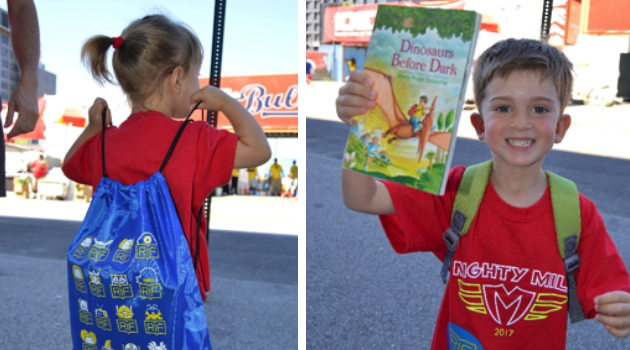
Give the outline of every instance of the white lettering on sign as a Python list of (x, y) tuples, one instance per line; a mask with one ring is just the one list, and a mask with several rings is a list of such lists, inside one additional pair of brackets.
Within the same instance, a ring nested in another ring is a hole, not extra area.
[(363, 11), (339, 11), (334, 14), (334, 36), (367, 36), (371, 35), (373, 25), (376, 14), (376, 10), (367, 10)]

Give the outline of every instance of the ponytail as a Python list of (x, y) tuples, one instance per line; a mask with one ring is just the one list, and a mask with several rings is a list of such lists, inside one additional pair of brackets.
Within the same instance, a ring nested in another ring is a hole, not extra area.
[(107, 58), (107, 51), (114, 42), (113, 38), (102, 35), (98, 35), (92, 37), (85, 42), (82, 48), (81, 54), (81, 58), (84, 64), (90, 71), (93, 77), (98, 83), (102, 85), (106, 82), (113, 83), (113, 78), (108, 69)]

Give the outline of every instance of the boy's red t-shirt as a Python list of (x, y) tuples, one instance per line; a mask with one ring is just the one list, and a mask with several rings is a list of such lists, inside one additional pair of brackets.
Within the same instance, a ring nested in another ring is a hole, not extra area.
[[(231, 178), (237, 141), (237, 136), (224, 130), (219, 131), (204, 122), (191, 122), (185, 129), (167, 165), (162, 173), (170, 189), (177, 212), (187, 239), (190, 243), (197, 227), (196, 216), (205, 199), (213, 189), (228, 182)], [(127, 185), (145, 180), (158, 171), (182, 122), (171, 119), (161, 113), (154, 111), (143, 111), (131, 115), (118, 127), (110, 127), (106, 130), (105, 149), (105, 158), (108, 177)], [(102, 177), (101, 132), (85, 142), (75, 154), (62, 167), (64, 174), (73, 181), (84, 184), (92, 185), (95, 191)], [(206, 300), (206, 293), (210, 288), (208, 247), (205, 239), (206, 221), (202, 217), (199, 247), (199, 266), (197, 274), (202, 299)], [(195, 245), (190, 245), (191, 256), (195, 256)]]
[[(503, 201), (489, 182), (477, 214), (469, 231), (460, 241), (451, 265), (450, 275), (439, 312), (431, 349), (448, 349), (449, 341), (455, 348), (500, 349), (565, 349), (567, 329), (567, 301), (566, 280), (563, 263), (559, 253), (549, 189), (538, 202), (527, 208), (514, 207)], [(384, 180), (394, 204), (397, 214), (380, 216), (381, 223), (394, 250), (399, 253), (431, 251), (443, 262), (447, 247), (441, 236), (449, 226), (455, 196), (465, 168), (459, 166), (451, 170), (445, 196), (436, 196)], [(594, 204), (580, 193), (581, 231), (578, 253), (582, 263), (575, 273), (579, 300), (588, 319), (595, 316), (594, 297), (617, 289), (630, 292), (630, 281), (626, 268), (605, 228), (604, 223)], [(434, 277), (439, 280), (439, 270)]]

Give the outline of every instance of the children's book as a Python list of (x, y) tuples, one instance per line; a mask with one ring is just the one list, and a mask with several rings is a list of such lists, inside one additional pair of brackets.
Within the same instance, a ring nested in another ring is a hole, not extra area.
[(458, 123), (463, 105), (481, 19), (481, 15), (471, 11), (437, 9), (388, 5), (379, 5), (367, 54), (364, 70), (375, 83), (373, 88), (378, 92), (376, 107), (365, 114), (354, 118), (346, 148), (343, 167), (435, 194), (443, 195), (454, 150)]

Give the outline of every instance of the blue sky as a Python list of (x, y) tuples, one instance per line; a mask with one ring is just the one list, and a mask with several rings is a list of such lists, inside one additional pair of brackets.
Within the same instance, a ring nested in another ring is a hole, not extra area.
[[(118, 36), (131, 21), (151, 13), (162, 13), (187, 24), (195, 31), (204, 46), (205, 55), (201, 71), (202, 76), (209, 75), (210, 56), (209, 52), (212, 36), (214, 1), (204, 0), (119, 0), (97, 1), (75, 0), (35, 0), (40, 24), (41, 46), (41, 62), (45, 64), (47, 70), (57, 75), (57, 95), (69, 96), (86, 104), (90, 104), (96, 96), (112, 97), (116, 94), (109, 88), (104, 89), (95, 84), (80, 59), (80, 52), (83, 42), (92, 35), (100, 34)], [(226, 15), (222, 71), (222, 75), (248, 75), (298, 72), (298, 0), (276, 0), (272, 2), (251, 0), (229, 0), (226, 7)], [(0, 0), (0, 5), (6, 9), (6, 0)]]

